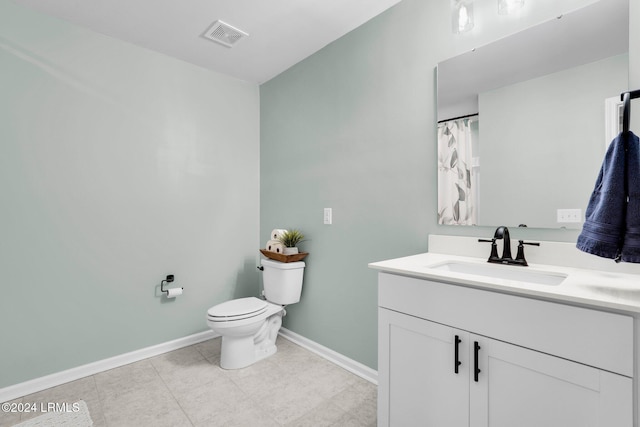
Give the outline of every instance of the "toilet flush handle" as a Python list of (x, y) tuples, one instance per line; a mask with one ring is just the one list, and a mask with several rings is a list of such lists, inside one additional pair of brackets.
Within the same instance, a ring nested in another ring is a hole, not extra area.
[(258, 268), (261, 272), (262, 270), (263, 272), (264, 268), (263, 266), (257, 266), (257, 270)]

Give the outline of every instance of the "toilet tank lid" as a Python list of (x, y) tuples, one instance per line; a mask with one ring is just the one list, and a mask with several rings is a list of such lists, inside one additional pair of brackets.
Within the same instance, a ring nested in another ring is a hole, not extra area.
[(263, 267), (267, 267), (281, 269), (297, 269), (305, 267), (305, 262), (301, 261), (292, 262), (286, 263), (268, 259), (262, 259), (261, 263)]

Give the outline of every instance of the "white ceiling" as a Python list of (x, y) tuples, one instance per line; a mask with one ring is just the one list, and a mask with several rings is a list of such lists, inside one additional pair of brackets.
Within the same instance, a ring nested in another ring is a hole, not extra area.
[[(33, 9), (93, 30), (218, 72), (256, 83), (263, 83), (394, 5), (401, 0), (167, 0), (13, 0)], [(221, 20), (249, 34), (230, 48), (206, 39), (202, 36), (215, 20)]]

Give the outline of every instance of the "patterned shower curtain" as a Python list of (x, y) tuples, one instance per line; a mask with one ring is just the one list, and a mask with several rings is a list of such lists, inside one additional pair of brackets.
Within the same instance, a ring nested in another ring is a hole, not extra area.
[(471, 123), (477, 119), (478, 115), (470, 117), (450, 120), (438, 124), (438, 223), (450, 225), (477, 225), (477, 186), (472, 167), (473, 162), (472, 155), (472, 138)]

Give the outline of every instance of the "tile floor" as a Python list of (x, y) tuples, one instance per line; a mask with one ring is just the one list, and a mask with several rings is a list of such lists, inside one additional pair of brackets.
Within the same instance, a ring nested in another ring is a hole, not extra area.
[[(121, 427), (234, 426), (250, 427), (265, 426), (376, 426), (376, 386), (279, 336), (277, 354), (245, 369), (226, 371), (219, 368), (220, 338), (213, 339), (26, 396), (11, 402), (33, 403), (64, 402), (71, 403), (81, 399), (86, 402), (95, 426)], [(0, 412), (0, 426), (11, 426), (39, 414), (11, 414)]]

